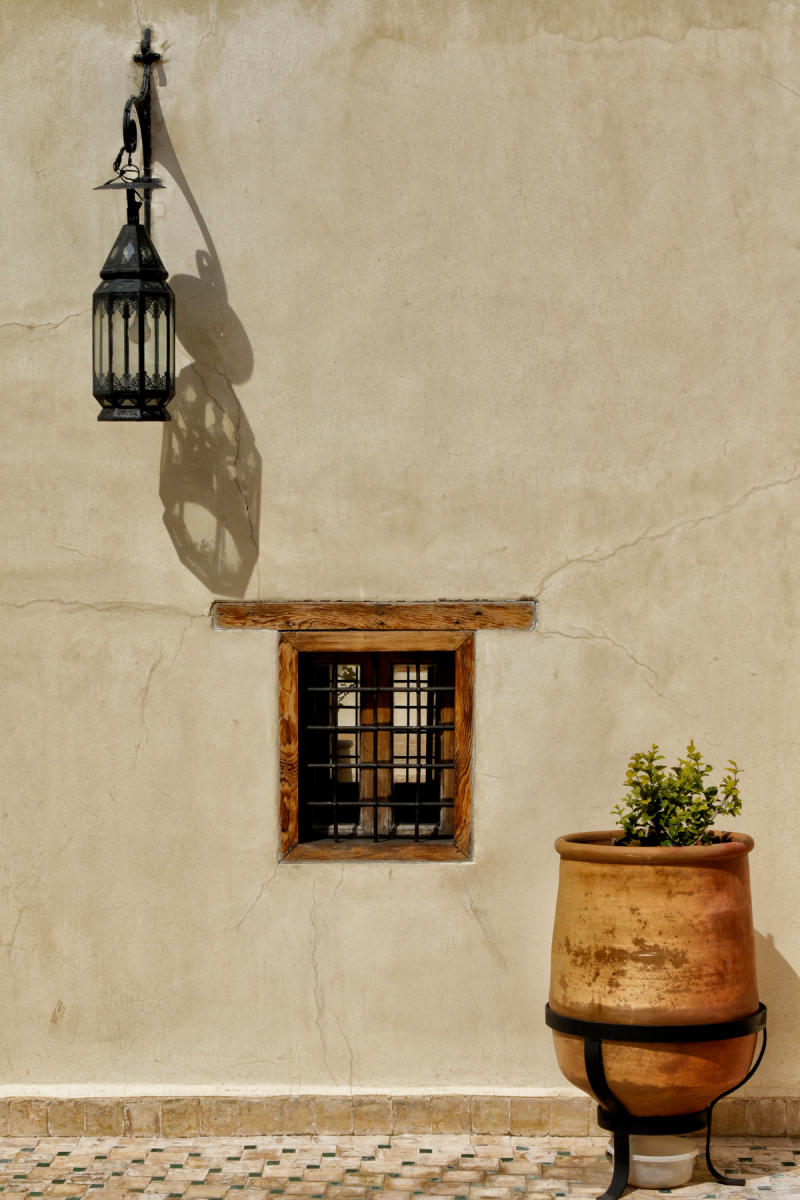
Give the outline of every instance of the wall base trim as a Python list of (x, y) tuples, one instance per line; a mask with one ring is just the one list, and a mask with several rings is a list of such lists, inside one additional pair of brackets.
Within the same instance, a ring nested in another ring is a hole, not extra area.
[[(595, 1106), (583, 1095), (436, 1094), (271, 1095), (88, 1096), (80, 1097), (16, 1096), (0, 1100), (0, 1136), (121, 1136), (164, 1137), (297, 1135), (330, 1134), (336, 1135), (469, 1134), (578, 1137), (602, 1133), (594, 1119)], [(714, 1132), (720, 1135), (762, 1137), (781, 1136), (800, 1137), (800, 1097), (744, 1097), (724, 1099), (715, 1109)]]

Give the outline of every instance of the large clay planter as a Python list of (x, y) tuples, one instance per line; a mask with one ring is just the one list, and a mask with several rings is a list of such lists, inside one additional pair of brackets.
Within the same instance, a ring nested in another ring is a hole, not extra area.
[[(612, 845), (613, 831), (572, 834), (555, 841), (561, 860), (551, 964), (550, 1007), (558, 1013), (583, 1020), (642, 1025), (698, 1024), (733, 1020), (754, 1014), (758, 1007), (748, 861), (753, 842), (747, 835), (730, 834), (730, 840), (706, 846), (676, 847), (625, 847)], [(748, 1071), (754, 1051), (756, 1034), (721, 1041), (660, 1043), (604, 1042), (603, 1057), (608, 1086), (631, 1114), (638, 1116), (670, 1116), (701, 1111), (724, 1091), (737, 1085)], [(560, 1069), (571, 1083), (591, 1095), (584, 1065), (582, 1038), (553, 1032)]]

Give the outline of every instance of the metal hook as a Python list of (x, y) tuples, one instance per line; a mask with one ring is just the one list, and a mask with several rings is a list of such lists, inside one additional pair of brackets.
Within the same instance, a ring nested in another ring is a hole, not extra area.
[[(129, 186), (134, 179), (143, 178), (144, 227), (149, 231), (150, 223), (150, 188), (159, 182), (151, 179), (151, 65), (161, 59), (161, 55), (151, 49), (151, 29), (146, 27), (140, 43), (140, 52), (133, 56), (133, 61), (143, 66), (143, 74), (139, 92), (129, 97), (124, 106), (122, 126), (123, 144), (113, 164), (113, 169), (122, 182), (118, 186)], [(132, 161), (132, 156), (136, 150), (141, 135), (143, 169), (141, 173)], [(132, 209), (132, 196), (128, 196), (129, 220), (135, 219), (136, 206)], [(125, 154), (129, 157), (126, 166), (120, 169), (120, 165)]]
[(136, 150), (138, 141), (137, 125), (132, 116), (132, 109), (136, 101), (135, 97), (131, 96), (128, 100), (125, 105), (123, 116), (123, 147), (121, 153), (126, 151), (130, 157)]

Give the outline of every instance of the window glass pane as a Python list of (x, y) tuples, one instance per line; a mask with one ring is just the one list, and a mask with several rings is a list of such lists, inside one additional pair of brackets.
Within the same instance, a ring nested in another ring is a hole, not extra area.
[(357, 781), (358, 743), (357, 727), (359, 723), (360, 701), (360, 694), (358, 690), (360, 677), (358, 664), (344, 664), (338, 663), (331, 669), (336, 682), (332, 705), (333, 721), (336, 727), (336, 761), (339, 765), (337, 773), (338, 783), (353, 783)]
[[(396, 764), (393, 773), (395, 781), (407, 783), (425, 782), (427, 776), (424, 764), (428, 750), (428, 731), (420, 728), (429, 724), (428, 707), (433, 695), (427, 690), (428, 680), (428, 664), (394, 664), (393, 710), (394, 738), (393, 758)], [(405, 733), (397, 731), (406, 728), (420, 731)]]

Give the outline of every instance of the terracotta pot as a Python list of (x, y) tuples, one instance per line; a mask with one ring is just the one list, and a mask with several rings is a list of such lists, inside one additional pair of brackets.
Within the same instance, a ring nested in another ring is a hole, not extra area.
[[(561, 863), (551, 962), (550, 1006), (559, 1013), (584, 1020), (647, 1025), (719, 1022), (750, 1016), (758, 1007), (748, 861), (753, 842), (746, 834), (731, 834), (729, 841), (700, 847), (625, 847), (611, 845), (619, 830), (573, 834), (556, 840)], [(740, 1082), (751, 1065), (756, 1034), (723, 1041), (648, 1044), (604, 1042), (603, 1057), (609, 1087), (632, 1115), (667, 1116), (701, 1111), (722, 1092)], [(592, 1096), (583, 1062), (583, 1038), (553, 1032), (560, 1069), (571, 1083)]]

